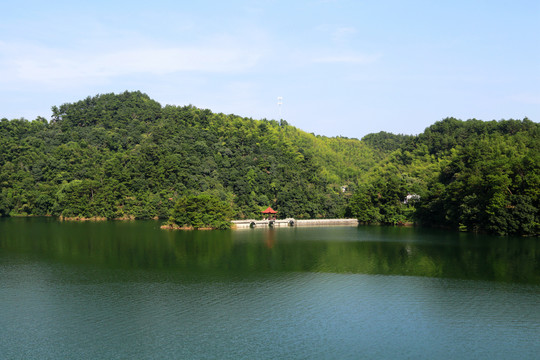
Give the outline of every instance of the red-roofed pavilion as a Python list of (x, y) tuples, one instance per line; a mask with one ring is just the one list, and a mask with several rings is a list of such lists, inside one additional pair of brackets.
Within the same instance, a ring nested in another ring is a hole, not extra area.
[(276, 217), (277, 211), (274, 210), (270, 207), (262, 211), (262, 214), (268, 216), (268, 220), (276, 220)]

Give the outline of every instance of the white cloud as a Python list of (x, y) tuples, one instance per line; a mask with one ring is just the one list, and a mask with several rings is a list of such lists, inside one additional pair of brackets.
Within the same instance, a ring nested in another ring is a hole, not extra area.
[(123, 75), (138, 74), (163, 75), (178, 72), (186, 72), (193, 71), (223, 73), (247, 71), (257, 64), (263, 54), (250, 46), (240, 46), (226, 42), (219, 45), (209, 44), (198, 46), (159, 47), (155, 46), (145, 46), (137, 48), (111, 50), (89, 49), (85, 51), (49, 48), (41, 46), (7, 43), (0, 43), (0, 68), (1, 82), (22, 81), (45, 83), (52, 83), (66, 81), (95, 81)]

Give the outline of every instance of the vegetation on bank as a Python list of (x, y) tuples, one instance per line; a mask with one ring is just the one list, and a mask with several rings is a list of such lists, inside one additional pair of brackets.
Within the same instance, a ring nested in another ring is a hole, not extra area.
[[(283, 217), (308, 218), (356, 217), (363, 223), (403, 224), (413, 222), (428, 226), (443, 226), (451, 229), (502, 234), (539, 235), (540, 147), (539, 124), (527, 119), (494, 121), (443, 119), (416, 136), (385, 133), (369, 134), (361, 140), (340, 137), (330, 138), (306, 133), (282, 121), (243, 118), (233, 115), (218, 114), (191, 106), (162, 106), (139, 91), (90, 97), (75, 103), (52, 107), (52, 120), (1, 119), (0, 124), (0, 216), (21, 215), (50, 215), (68, 218), (170, 218), (169, 224), (180, 227), (224, 227), (230, 218), (257, 218), (261, 210), (270, 205)], [(188, 217), (189, 209), (203, 209), (200, 215)]]
[(205, 228), (214, 229), (227, 229), (231, 227), (231, 209), (230, 205), (216, 197), (205, 193), (198, 195), (193, 195), (182, 197), (177, 201), (171, 212), (168, 223), (165, 227), (173, 228), (203, 229)]
[[(539, 235), (540, 149), (540, 125), (527, 119), (483, 122), (478, 120), (461, 121), (450, 118), (438, 122), (428, 128), (420, 135), (407, 139), (360, 179), (358, 190), (351, 201), (352, 211), (360, 221), (389, 223), (393, 224), (413, 221), (422, 225), (498, 234)], [(383, 144), (387, 134), (381, 134), (382, 139), (378, 142)]]

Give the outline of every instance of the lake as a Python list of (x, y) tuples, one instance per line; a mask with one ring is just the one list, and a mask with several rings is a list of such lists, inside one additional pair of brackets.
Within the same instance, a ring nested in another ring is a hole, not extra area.
[(540, 352), (540, 242), (538, 238), (497, 237), (413, 228), (372, 226), (254, 229), (223, 231), (165, 231), (157, 221), (59, 222), (50, 218), (0, 218), (0, 359), (390, 359), (403, 358), (426, 359), (537, 359)]

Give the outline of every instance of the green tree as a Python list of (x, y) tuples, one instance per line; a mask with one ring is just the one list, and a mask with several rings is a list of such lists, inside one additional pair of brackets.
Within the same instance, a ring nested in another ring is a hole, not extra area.
[(177, 225), (181, 227), (192, 227), (195, 229), (204, 228), (225, 229), (230, 228), (231, 212), (231, 206), (225, 202), (214, 196), (207, 194), (200, 194), (181, 197), (176, 203), (172, 211), (168, 223)]

